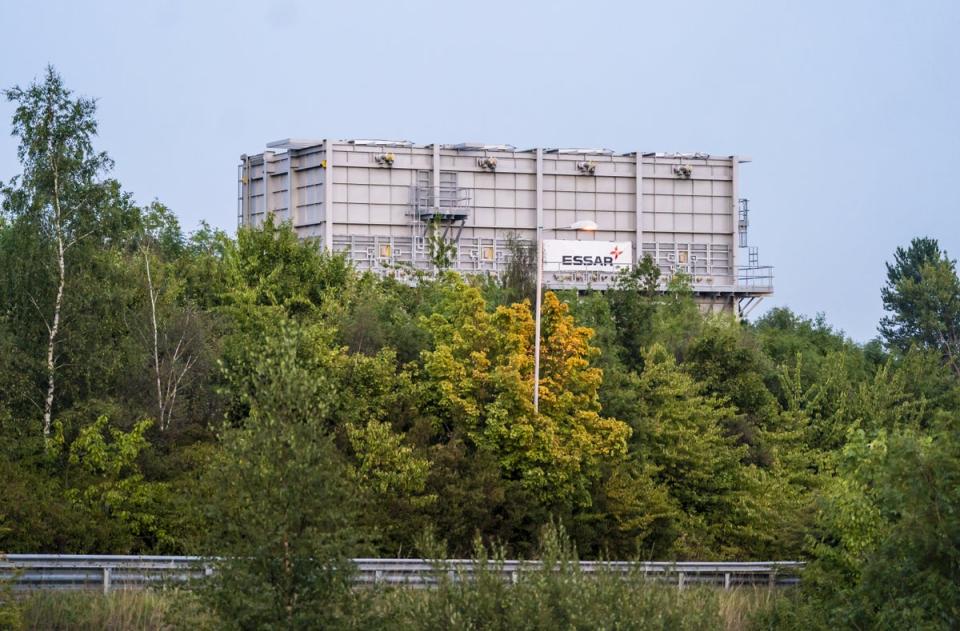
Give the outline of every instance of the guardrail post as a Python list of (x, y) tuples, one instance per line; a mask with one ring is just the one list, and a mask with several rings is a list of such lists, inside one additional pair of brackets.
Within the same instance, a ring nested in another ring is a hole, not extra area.
[(678, 590), (683, 590), (684, 588), (685, 576), (684, 572), (679, 572), (678, 575)]
[(376, 570), (375, 573), (374, 582), (377, 583), (381, 583), (383, 574), (382, 570)]
[(510, 575), (511, 581), (512, 584), (516, 584), (518, 583), (519, 573), (515, 570), (513, 571), (512, 571)]
[(776, 570), (772, 571), (768, 574), (768, 587), (771, 589), (775, 587), (776, 585)]
[(103, 577), (102, 579), (103, 591), (104, 594), (108, 594), (111, 588), (111, 567), (102, 567)]
[(729, 590), (731, 586), (731, 574), (727, 571), (724, 575), (724, 588), (725, 590)]

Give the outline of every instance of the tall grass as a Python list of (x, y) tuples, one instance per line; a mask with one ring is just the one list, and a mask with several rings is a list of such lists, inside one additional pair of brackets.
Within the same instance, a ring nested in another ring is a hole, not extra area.
[(106, 595), (98, 592), (73, 591), (67, 592), (33, 592), (13, 602), (7, 602), (8, 606), (15, 607), (18, 613), (13, 623), (6, 627), (13, 630), (72, 631), (127, 631), (132, 630), (155, 631), (166, 631), (176, 629), (214, 628), (210, 615), (198, 606), (193, 595), (179, 590), (165, 591), (140, 590), (136, 591), (119, 590)]
[[(528, 574), (513, 586), (491, 573), (482, 572), (471, 582), (447, 581), (430, 590), (380, 586), (357, 590), (348, 615), (340, 618), (344, 628), (397, 630), (506, 629), (514, 630), (619, 629), (713, 629), (729, 631), (749, 631), (754, 614), (769, 610), (779, 597), (775, 589), (743, 587), (727, 591), (703, 587), (678, 591), (676, 587), (626, 579), (611, 574), (594, 576), (536, 573)], [(0, 629), (29, 630), (129, 630), (162, 631), (184, 629), (222, 629), (215, 616), (201, 605), (193, 593), (181, 590), (145, 591), (119, 591), (106, 595), (94, 592), (35, 592), (18, 601), (19, 615), (0, 622)], [(318, 621), (316, 626), (328, 628), (324, 621)]]
[(711, 629), (738, 631), (749, 629), (751, 617), (776, 599), (775, 592), (767, 588), (743, 588), (727, 591), (709, 587), (691, 587), (684, 590), (648, 579), (639, 568), (631, 573), (601, 569), (596, 572), (583, 572), (575, 554), (562, 530), (545, 531), (540, 550), (541, 567), (520, 572), (514, 582), (505, 581), (500, 568), (502, 557), (489, 558), (487, 550), (478, 546), (474, 554), (475, 571), (450, 575), (451, 568), (441, 561), (437, 563), (436, 574), (437, 585), (431, 589), (375, 588), (356, 592), (355, 597), (366, 601), (358, 609), (366, 618), (357, 621), (357, 628), (408, 629), (435, 631), (452, 629), (529, 630), (555, 631), (573, 629), (662, 629), (666, 630)]
[(448, 582), (430, 590), (394, 589), (377, 593), (371, 600), (374, 614), (368, 622), (373, 626), (385, 629), (416, 629), (426, 631), (457, 629), (523, 630), (600, 629), (661, 629), (666, 630), (725, 629), (716, 591), (705, 589), (679, 591), (675, 588), (632, 581), (611, 575), (587, 577), (559, 573), (545, 574), (523, 578), (515, 585), (481, 576), (471, 583)]
[[(309, 621), (309, 628), (327, 628), (440, 631), (453, 630), (541, 630), (545, 631), (609, 629), (716, 630), (745, 631), (776, 607), (779, 597), (774, 589), (745, 587), (727, 591), (710, 587), (683, 588), (648, 580), (639, 568), (630, 574), (604, 569), (584, 573), (563, 531), (546, 532), (540, 548), (541, 566), (518, 572), (513, 581), (504, 580), (501, 557), (478, 545), (474, 555), (474, 568), (468, 572), (438, 561), (435, 566), (435, 585), (429, 588), (376, 585), (347, 589), (332, 595), (324, 620)], [(223, 626), (211, 611), (220, 601), (205, 602), (206, 589), (161, 591), (117, 592), (107, 595), (91, 593), (35, 593), (19, 602), (21, 629), (91, 629), (118, 630), (215, 629)], [(271, 628), (268, 619), (256, 625)], [(286, 628), (279, 619), (275, 628)]]
[(771, 588), (763, 586), (742, 586), (729, 590), (714, 590), (718, 602), (720, 618), (726, 631), (746, 631), (756, 628), (757, 615), (768, 611), (775, 606), (778, 599), (782, 597), (782, 593), (776, 588)]

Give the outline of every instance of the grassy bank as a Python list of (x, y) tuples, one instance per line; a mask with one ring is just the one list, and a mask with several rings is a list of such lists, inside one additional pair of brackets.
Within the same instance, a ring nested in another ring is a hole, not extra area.
[(36, 592), (5, 604), (6, 620), (5, 628), (20, 630), (90, 630), (119, 631), (136, 630), (155, 631), (188, 628), (196, 628), (184, 614), (192, 614), (199, 623), (207, 617), (199, 607), (184, 607), (182, 603), (197, 601), (192, 595), (174, 591), (143, 591), (118, 591), (105, 595), (95, 592)]
[[(750, 618), (759, 610), (767, 610), (778, 596), (766, 588), (742, 588), (726, 591), (706, 588), (681, 591), (664, 586), (596, 581), (592, 584), (557, 577), (550, 581), (528, 581), (516, 586), (496, 585), (483, 580), (471, 585), (448, 584), (432, 590), (386, 588), (359, 592), (330, 620), (318, 621), (318, 625), (355, 629), (546, 629), (711, 629), (735, 631), (750, 629)], [(181, 590), (145, 591), (117, 591), (107, 595), (89, 592), (37, 592), (5, 605), (6, 619), (0, 614), (0, 628), (22, 630), (128, 630), (163, 631), (181, 629), (216, 629), (222, 626), (212, 612), (204, 608), (196, 593)]]

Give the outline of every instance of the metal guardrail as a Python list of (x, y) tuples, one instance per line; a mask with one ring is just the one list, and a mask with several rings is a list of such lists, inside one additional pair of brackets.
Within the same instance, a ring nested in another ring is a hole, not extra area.
[[(184, 583), (212, 575), (217, 559), (191, 556), (52, 555), (10, 554), (0, 557), (0, 583), (9, 583), (18, 590), (101, 589), (105, 593), (115, 589), (134, 589)], [(675, 584), (680, 588), (689, 585), (709, 585), (727, 588), (743, 585), (778, 587), (797, 585), (803, 562), (775, 561), (771, 562), (579, 562), (579, 570), (585, 573), (641, 574), (650, 580)], [(428, 587), (444, 580), (468, 580), (482, 568), (471, 560), (446, 560), (354, 558), (357, 584), (379, 584)], [(498, 572), (506, 581), (517, 582), (523, 573), (542, 569), (541, 562), (508, 560), (488, 563), (485, 570)]]

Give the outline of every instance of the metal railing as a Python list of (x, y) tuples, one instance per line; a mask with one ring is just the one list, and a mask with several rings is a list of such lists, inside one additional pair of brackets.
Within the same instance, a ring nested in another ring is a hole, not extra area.
[[(139, 589), (147, 587), (181, 584), (212, 575), (217, 559), (189, 556), (50, 555), (12, 554), (0, 557), (0, 583), (8, 583), (18, 590), (103, 589), (104, 593), (117, 589)], [(689, 585), (708, 585), (729, 588), (742, 585), (756, 585), (774, 587), (792, 586), (798, 583), (803, 563), (784, 561), (762, 562), (587, 562), (578, 563), (580, 571), (589, 574), (602, 572), (641, 575), (650, 580), (675, 584), (680, 588)], [(354, 558), (357, 583), (428, 587), (444, 580), (468, 580), (483, 568), (471, 560), (447, 560)], [(517, 582), (523, 573), (541, 569), (541, 562), (511, 560), (486, 564), (486, 571), (498, 572), (506, 581)]]
[(737, 273), (736, 284), (738, 289), (773, 290), (773, 266), (749, 266), (747, 267), (737, 267)]
[(413, 204), (416, 218), (431, 218), (435, 215), (460, 218), (469, 216), (472, 209), (472, 188), (441, 186), (437, 192), (432, 186), (413, 186), (412, 191)]

